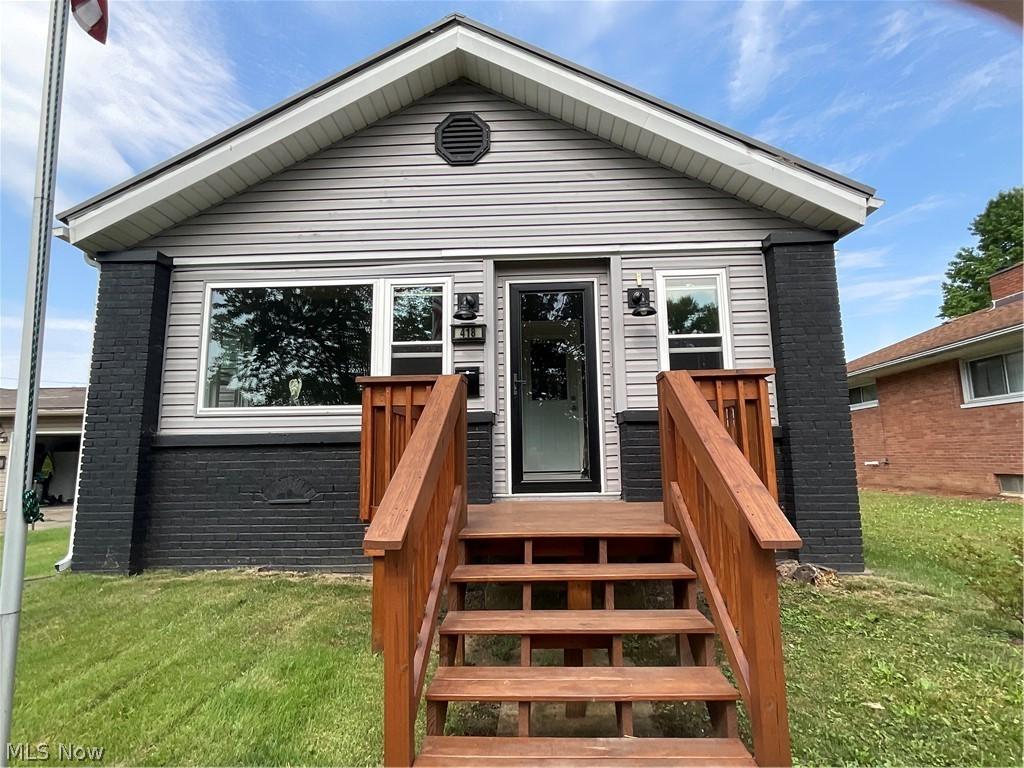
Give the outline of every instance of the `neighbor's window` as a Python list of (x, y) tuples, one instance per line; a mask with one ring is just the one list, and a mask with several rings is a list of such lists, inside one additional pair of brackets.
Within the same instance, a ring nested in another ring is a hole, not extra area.
[(441, 285), (426, 286), (393, 286), (392, 291), (392, 323), (390, 352), (391, 374), (441, 374), (443, 369), (444, 291)]
[(371, 284), (340, 285), (214, 288), (211, 292), (203, 406), (207, 408), (242, 408), (358, 405), (362, 400), (355, 378), (370, 374), (373, 289)]
[(859, 407), (870, 407), (878, 405), (878, 398), (877, 387), (875, 383), (872, 383), (855, 387), (849, 389), (849, 393), (850, 405), (853, 410)]
[(1024, 392), (1024, 354), (1020, 351), (1013, 352), (972, 360), (966, 363), (966, 393), (968, 402), (991, 400), (1019, 396)]
[(997, 478), (999, 485), (1001, 494), (1019, 496), (1024, 495), (1024, 476), (1017, 474), (998, 474)]
[(672, 370), (716, 369), (725, 367), (725, 354), (723, 324), (724, 312), (720, 281), (715, 275), (703, 276), (665, 276), (661, 310), (664, 314), (664, 321), (667, 332), (667, 345), (668, 367)]

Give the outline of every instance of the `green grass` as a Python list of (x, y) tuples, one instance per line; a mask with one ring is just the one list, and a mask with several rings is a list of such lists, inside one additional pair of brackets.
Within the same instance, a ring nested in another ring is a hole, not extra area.
[[(157, 572), (126, 578), (67, 574), (26, 584), (12, 742), (90, 745), (104, 747), (103, 764), (194, 765), (372, 764), (380, 761), (381, 662), (369, 650), (370, 603), (368, 585), (329, 577), (211, 573), (185, 575)], [(54, 548), (53, 531), (30, 533), (30, 563), (51, 565), (64, 554), (64, 545)]]
[[(155, 571), (133, 579), (66, 574), (26, 584), (13, 740), (103, 746), (103, 764), (191, 765), (374, 764), (381, 758), (381, 661), (369, 652), (369, 589), (365, 584), (324, 577), (221, 572), (185, 575)], [(1002, 618), (957, 570), (952, 545), (962, 534), (1001, 553), (1020, 529), (1021, 508), (1016, 504), (868, 493), (862, 499), (869, 576), (844, 579), (839, 586), (818, 588), (786, 583), (781, 593), (795, 760), (803, 765), (1020, 765), (1022, 757), (1020, 625)], [(45, 577), (65, 551), (67, 531), (31, 532), (27, 573)]]
[(1022, 761), (1022, 658), (1019, 623), (1001, 616), (984, 596), (974, 591), (957, 567), (956, 546), (962, 536), (1000, 556), (1009, 556), (1009, 544), (1020, 539), (1021, 509), (1019, 504), (868, 492), (862, 495), (865, 556), (873, 575), (844, 579), (838, 587), (818, 589), (790, 583), (783, 585), (781, 597), (794, 759), (804, 765), (1020, 765)]

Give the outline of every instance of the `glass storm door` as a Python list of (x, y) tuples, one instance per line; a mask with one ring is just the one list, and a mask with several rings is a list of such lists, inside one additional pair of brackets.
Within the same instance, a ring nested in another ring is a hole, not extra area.
[(512, 398), (511, 449), (513, 493), (591, 492), (600, 490), (601, 478), (598, 426), (599, 408), (597, 378), (600, 363), (595, 353), (593, 287), (589, 284), (556, 285), (513, 285), (510, 294), (510, 387)]

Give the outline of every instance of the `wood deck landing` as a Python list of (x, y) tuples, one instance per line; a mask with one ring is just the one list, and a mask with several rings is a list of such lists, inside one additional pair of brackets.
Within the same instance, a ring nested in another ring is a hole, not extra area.
[(505, 500), (486, 505), (470, 505), (468, 511), (468, 523), (461, 533), (463, 539), (486, 538), (578, 538), (676, 537), (679, 531), (664, 522), (663, 504), (657, 502), (589, 501), (563, 501), (553, 500), (509, 501)]

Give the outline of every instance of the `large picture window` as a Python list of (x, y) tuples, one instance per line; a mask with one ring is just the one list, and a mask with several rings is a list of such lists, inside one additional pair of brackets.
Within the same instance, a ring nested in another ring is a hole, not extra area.
[(1020, 350), (967, 361), (962, 364), (965, 400), (966, 405), (981, 405), (1020, 400), (1024, 397), (1024, 354)]
[(391, 285), (391, 298), (390, 374), (394, 375), (413, 374), (442, 374), (444, 367), (445, 291), (443, 285)]
[(725, 272), (661, 272), (658, 277), (658, 292), (660, 336), (659, 341), (662, 368), (673, 370), (689, 370), (729, 368), (732, 364), (728, 334), (728, 310), (725, 292)]
[(355, 377), (370, 374), (371, 363), (374, 285), (370, 284), (213, 287), (210, 292), (202, 406), (208, 408), (336, 407), (360, 404), (361, 396)]

